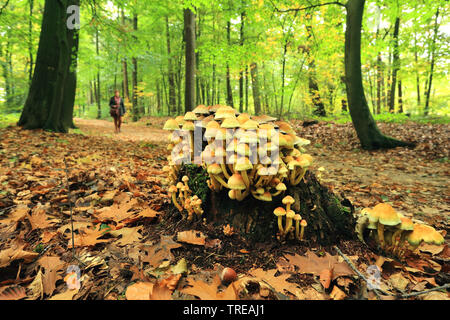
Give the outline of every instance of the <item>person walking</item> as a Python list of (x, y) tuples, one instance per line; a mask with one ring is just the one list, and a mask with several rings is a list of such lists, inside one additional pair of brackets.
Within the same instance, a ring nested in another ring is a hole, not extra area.
[(116, 134), (121, 132), (122, 118), (126, 111), (123, 100), (120, 96), (120, 94), (119, 90), (115, 90), (115, 96), (110, 99), (110, 104), (109, 102), (110, 110), (110, 114), (113, 118), (114, 119), (115, 131)]

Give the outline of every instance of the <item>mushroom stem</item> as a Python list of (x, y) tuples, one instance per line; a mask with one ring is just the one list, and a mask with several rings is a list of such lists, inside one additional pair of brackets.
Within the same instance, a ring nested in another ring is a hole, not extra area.
[[(295, 225), (295, 236), (297, 240), (301, 240), (300, 237), (300, 220), (296, 220)], [(302, 227), (302, 231), (304, 228), (305, 227)]]
[(177, 201), (176, 197), (176, 193), (174, 192), (172, 192), (172, 201), (173, 203), (180, 212), (184, 211), (183, 210), (183, 209)]
[(246, 171), (239, 171), (239, 172), (241, 175), (247, 188), (248, 191), (250, 187), (250, 185), (251, 185)]
[(303, 226), (301, 226), (301, 229), (299, 239), (301, 242), (303, 240), (305, 227)]
[(400, 230), (396, 230), (392, 236), (392, 241), (391, 239), (392, 245), (394, 251), (398, 245), (400, 241), (401, 235), (403, 230), (399, 229)]
[(384, 225), (379, 222), (378, 223), (377, 229), (378, 237), (380, 244), (381, 248), (384, 248), (385, 244), (384, 235)]
[(300, 184), (301, 181), (305, 175), (307, 171), (306, 169), (302, 169), (302, 170), (298, 176), (294, 181), (294, 186), (298, 186), (296, 185)]
[(222, 171), (226, 179), (229, 179), (231, 177), (228, 172), (227, 168), (224, 163), (223, 161), (221, 164)]
[[(287, 235), (290, 231), (292, 227), (292, 223), (293, 219), (292, 218), (288, 218), (287, 216), (286, 221), (286, 229), (284, 230), (284, 234)], [(288, 211), (287, 209), (286, 211)]]
[(223, 186), (228, 189), (229, 189), (228, 184), (218, 175), (214, 175), (215, 179)]

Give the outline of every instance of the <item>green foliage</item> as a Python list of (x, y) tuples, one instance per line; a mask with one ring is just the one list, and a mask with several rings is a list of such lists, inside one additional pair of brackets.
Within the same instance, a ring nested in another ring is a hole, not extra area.
[(196, 166), (198, 165), (184, 165), (181, 172), (185, 172), (189, 179), (188, 183), (190, 190), (192, 190), (193, 194), (197, 195), (199, 199), (201, 199), (203, 203), (206, 203), (210, 190), (208, 186), (207, 182), (209, 178), (207, 171), (202, 167)]

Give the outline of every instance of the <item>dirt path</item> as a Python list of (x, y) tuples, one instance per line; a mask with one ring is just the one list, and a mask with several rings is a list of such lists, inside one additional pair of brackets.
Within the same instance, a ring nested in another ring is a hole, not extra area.
[(80, 129), (84, 133), (91, 136), (103, 136), (118, 140), (138, 142), (144, 141), (157, 144), (164, 143), (167, 136), (167, 132), (157, 128), (133, 124), (122, 124), (122, 131), (119, 135), (114, 133), (114, 126), (113, 122), (102, 120), (91, 120), (76, 118), (74, 118), (75, 123)]

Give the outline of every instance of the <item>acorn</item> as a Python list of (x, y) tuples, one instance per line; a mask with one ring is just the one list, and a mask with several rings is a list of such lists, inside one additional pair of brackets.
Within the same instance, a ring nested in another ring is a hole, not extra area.
[(222, 270), (221, 279), (224, 284), (233, 282), (237, 279), (237, 275), (235, 271), (232, 268), (228, 268), (228, 267)]

